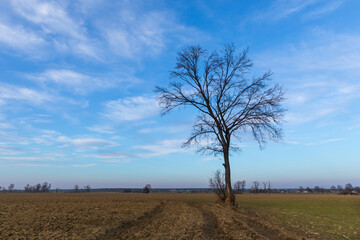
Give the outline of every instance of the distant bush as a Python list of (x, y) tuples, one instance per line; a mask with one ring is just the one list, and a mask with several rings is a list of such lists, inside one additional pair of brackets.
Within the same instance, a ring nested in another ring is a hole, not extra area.
[(225, 187), (226, 187), (224, 178), (224, 174), (219, 170), (217, 170), (214, 174), (212, 178), (209, 179), (209, 185), (211, 188), (221, 201), (225, 201), (226, 197), (226, 191)]

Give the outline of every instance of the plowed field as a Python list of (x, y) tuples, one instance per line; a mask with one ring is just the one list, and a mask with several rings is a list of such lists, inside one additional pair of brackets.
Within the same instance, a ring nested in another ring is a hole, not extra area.
[(269, 215), (265, 208), (254, 209), (244, 202), (245, 208), (232, 208), (216, 202), (215, 196), (211, 194), (136, 194), (102, 193), (75, 194), (71, 193), (63, 194), (48, 193), (50, 194), (0, 194), (0, 239), (102, 239), (106, 240), (113, 239), (274, 239), (278, 240), (287, 239), (339, 239), (335, 236), (328, 235), (324, 238), (306, 230), (306, 225), (296, 228), (293, 224), (284, 222), (282, 218)]

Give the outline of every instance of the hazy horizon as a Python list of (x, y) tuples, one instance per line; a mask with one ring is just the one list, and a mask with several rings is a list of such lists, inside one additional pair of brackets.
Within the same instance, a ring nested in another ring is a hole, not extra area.
[(359, 146), (360, 126), (360, 50), (359, 1), (352, 0), (266, 1), (97, 1), (11, 1), (3, 2), (0, 8), (0, 186), (6, 187), (13, 182), (17, 190), (28, 184), (48, 182), (55, 188), (72, 188), (74, 184), (89, 185), (94, 188), (105, 187), (142, 187), (149, 183), (155, 188), (208, 187), (208, 180), (216, 170), (223, 168), (221, 159), (196, 153), (196, 148), (185, 149), (180, 146), (190, 135), (192, 125), (195, 121), (196, 112), (189, 108), (177, 110), (165, 116), (161, 116), (154, 91), (155, 86), (168, 86), (170, 72), (175, 66), (177, 52), (191, 45), (200, 45), (209, 51), (220, 50), (225, 43), (234, 42), (239, 51), (249, 46), (249, 56), (255, 64), (248, 77), (258, 76), (271, 68), (273, 81), (282, 85), (286, 91), (284, 137), (280, 143), (269, 142), (263, 151), (251, 137), (245, 133), (240, 141), (241, 152), (232, 154), (230, 161), (233, 181), (246, 180), (249, 188), (252, 181), (270, 181), (274, 188), (290, 188), (353, 184), (360, 186), (360, 150)]

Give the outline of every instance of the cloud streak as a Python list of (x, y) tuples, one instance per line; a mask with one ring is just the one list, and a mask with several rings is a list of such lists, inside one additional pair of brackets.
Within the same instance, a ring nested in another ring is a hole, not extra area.
[(0, 101), (4, 102), (11, 101), (11, 100), (20, 101), (25, 104), (37, 106), (43, 105), (44, 103), (51, 102), (55, 102), (56, 98), (48, 93), (24, 87), (14, 86), (16, 85), (4, 84), (0, 84)]
[(358, 80), (360, 77), (360, 35), (337, 34), (319, 29), (314, 29), (306, 40), (296, 45), (288, 46), (288, 51), (283, 50), (286, 46), (281, 49), (274, 49), (270, 52), (259, 54), (254, 64), (268, 69), (268, 65), (271, 61), (271, 67), (275, 74), (276, 78), (283, 82), (287, 91), (288, 98), (286, 102), (289, 109), (286, 119), (290, 124), (301, 124), (318, 120), (333, 118), (345, 113), (351, 103), (356, 99), (360, 99), (359, 88), (360, 90), (360, 84)]
[(61, 136), (57, 138), (57, 141), (61, 143), (69, 143), (80, 149), (98, 149), (104, 147), (110, 147), (118, 145), (115, 142), (102, 139), (98, 138), (70, 138), (65, 136)]
[(141, 149), (146, 151), (146, 153), (142, 153), (138, 154), (139, 156), (143, 158), (147, 158), (157, 156), (167, 155), (173, 153), (182, 152), (187, 151), (181, 147), (184, 141), (183, 139), (170, 139), (166, 140), (158, 141), (156, 144), (150, 145), (135, 146), (136, 149)]
[(256, 11), (252, 16), (247, 19), (247, 21), (254, 22), (276, 22), (295, 15), (299, 15), (303, 20), (309, 20), (309, 19), (322, 17), (323, 15), (328, 14), (340, 7), (344, 1), (338, 0), (330, 0), (326, 1), (318, 0), (279, 0), (275, 1), (272, 1), (268, 8), (262, 11)]
[(334, 142), (343, 141), (345, 140), (342, 138), (331, 138), (333, 139), (328, 139), (317, 142), (313, 142), (305, 144), (308, 146), (311, 146), (323, 144)]
[(29, 22), (38, 26), (38, 31), (49, 40), (58, 51), (63, 51), (70, 52), (84, 56), (91, 57), (99, 60), (96, 49), (86, 35), (86, 29), (82, 26), (81, 21), (72, 19), (67, 12), (66, 6), (58, 2), (53, 1), (47, 2), (34, 0), (24, 1), (14, 0), (11, 2), (14, 12)]
[(48, 85), (52, 86), (53, 84), (79, 94), (86, 94), (92, 91), (109, 88), (115, 86), (118, 81), (114, 81), (92, 77), (88, 75), (70, 70), (66, 69), (48, 69), (42, 73), (36, 74), (30, 74), (24, 75), (28, 78), (39, 83), (44, 85)]
[(25, 29), (21, 26), (5, 24), (0, 22), (0, 43), (1, 43), (13, 49), (17, 50), (31, 54), (35, 53), (40, 48), (46, 45), (46, 41), (41, 37), (37, 35), (32, 32)]
[(105, 103), (105, 112), (101, 115), (106, 119), (116, 122), (131, 121), (135, 121), (151, 117), (156, 115), (160, 113), (160, 108), (155, 98), (143, 96), (139, 96), (135, 97), (129, 97), (122, 99), (115, 100)]

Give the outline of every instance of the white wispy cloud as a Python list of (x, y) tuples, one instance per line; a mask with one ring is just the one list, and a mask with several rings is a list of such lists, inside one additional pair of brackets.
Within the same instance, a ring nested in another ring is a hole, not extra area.
[(0, 156), (0, 161), (12, 162), (25, 161), (37, 162), (40, 161), (54, 161), (58, 160), (56, 158), (52, 158), (43, 156), (35, 156), (37, 157), (31, 156), (27, 157), (19, 156)]
[(334, 1), (327, 1), (321, 6), (311, 11), (304, 16), (307, 18), (316, 18), (320, 17), (324, 15), (332, 12), (341, 6), (344, 2), (344, 0), (336, 0)]
[(129, 158), (129, 154), (122, 152), (102, 152), (98, 154), (94, 156), (94, 157), (102, 159), (122, 159)]
[(208, 161), (219, 160), (219, 158), (211, 156), (206, 156), (208, 157), (203, 157), (202, 156), (201, 161), (206, 162)]
[(190, 122), (186, 124), (181, 124), (171, 125), (156, 127), (151, 127), (143, 128), (138, 130), (138, 133), (146, 134), (163, 133), (167, 133), (174, 134), (183, 133), (191, 130), (192, 124), (194, 123), (190, 123)]
[(14, 127), (12, 124), (4, 122), (0, 122), (0, 129), (13, 129)]
[(169, 42), (174, 41), (178, 43), (185, 43), (209, 38), (205, 33), (193, 27), (187, 26), (178, 22), (170, 11), (153, 11), (146, 9), (142, 9), (133, 4), (129, 4), (128, 2), (123, 2), (119, 8), (116, 15), (111, 17), (117, 21), (102, 20), (98, 22), (99, 30), (103, 32), (103, 35), (110, 47), (110, 49), (120, 56), (127, 58), (139, 59), (147, 55), (155, 55), (164, 50)]
[(26, 1), (14, 0), (11, 2), (14, 11), (20, 16), (38, 27), (38, 31), (59, 51), (64, 51), (82, 55), (99, 59), (96, 48), (91, 40), (87, 37), (86, 28), (82, 26), (81, 21), (73, 19), (68, 13), (66, 7), (65, 2), (32, 0)]
[(137, 146), (134, 147), (137, 149), (141, 149), (146, 151), (146, 153), (141, 153), (137, 155), (144, 158), (165, 155), (178, 152), (182, 152), (187, 151), (181, 147), (184, 141), (183, 139), (166, 139), (168, 140), (164, 140), (156, 142), (156, 144)]
[(76, 167), (80, 168), (85, 167), (89, 167), (96, 166), (96, 164), (73, 164), (72, 167)]
[(285, 116), (285, 121), (291, 124), (300, 124), (309, 122), (323, 118), (333, 114), (335, 115), (338, 111), (338, 109), (334, 108), (322, 108), (325, 106), (320, 106), (316, 107), (312, 107), (306, 111), (297, 111), (289, 113)]
[(165, 26), (166, 20), (164, 15), (160, 13), (146, 13), (143, 15), (138, 15), (134, 12), (124, 11), (119, 12), (119, 25), (106, 29), (105, 36), (112, 49), (114, 49), (118, 55), (131, 58), (137, 57), (136, 55), (145, 53), (150, 54), (155, 54), (161, 51), (165, 47), (164, 38)]
[(114, 86), (117, 81), (109, 81), (111, 80), (97, 78), (81, 73), (66, 69), (50, 69), (38, 74), (27, 74), (26, 77), (33, 80), (43, 84), (55, 84), (61, 87), (64, 87), (70, 90), (80, 94), (85, 94), (91, 91), (108, 88)]
[(246, 21), (253, 22), (262, 22), (267, 21), (273, 22), (281, 20), (295, 15), (299, 15), (304, 20), (313, 18), (317, 18), (329, 13), (339, 8), (344, 1), (340, 0), (285, 0), (278, 0), (276, 1), (272, 1), (268, 8), (264, 10), (254, 12), (251, 16), (246, 19)]
[[(115, 58), (121, 57), (127, 59), (138, 60), (148, 56), (154, 56), (165, 50), (170, 43), (183, 44), (192, 43), (206, 40), (210, 37), (199, 29), (180, 23), (169, 9), (161, 11), (146, 9), (140, 4), (135, 4), (125, 1), (105, 4), (101, 2), (97, 3), (79, 2), (27, 0), (29, 1), (13, 0), (8, 3), (10, 12), (5, 14), (9, 22), (0, 21), (0, 42), (16, 50), (18, 54), (26, 54), (30, 56), (39, 58), (44, 56), (49, 58), (56, 54), (65, 54), (105, 62), (113, 62)], [(100, 16), (96, 13), (96, 7), (100, 8), (108, 14)], [(103, 4), (111, 10), (101, 8)]]
[(10, 100), (13, 100), (20, 101), (25, 104), (38, 106), (43, 104), (47, 102), (55, 102), (56, 98), (48, 93), (24, 87), (17, 86), (8, 84), (0, 84), (0, 100), (6, 102)]
[[(280, 49), (275, 48), (270, 52), (256, 58), (255, 64), (262, 65), (271, 63), (272, 66), (288, 66), (285, 68), (276, 68), (277, 72), (290, 72), (295, 70), (300, 71), (325, 70), (329, 71), (348, 70), (358, 70), (360, 67), (360, 35), (352, 34), (336, 34), (330, 31), (326, 31), (316, 28), (311, 31), (309, 38), (305, 39), (300, 43), (295, 45), (284, 46)], [(287, 50), (283, 51), (285, 47)], [(264, 59), (263, 56), (267, 56)], [(270, 55), (272, 59), (270, 60)]]
[(314, 0), (305, 0), (307, 1), (299, 0), (289, 0), (291, 1), (277, 0), (279, 1), (275, 1), (271, 8), (276, 14), (275, 13), (275, 18), (279, 18), (278, 19), (287, 17), (290, 15), (297, 13), (314, 4), (318, 1)]
[(330, 138), (332, 139), (328, 139), (316, 142), (313, 142), (305, 144), (305, 145), (310, 146), (316, 145), (329, 143), (334, 142), (342, 141), (346, 139), (340, 138)]
[(110, 141), (98, 138), (70, 138), (65, 136), (61, 136), (57, 138), (57, 140), (58, 142), (69, 143), (80, 149), (98, 149), (104, 147), (109, 147), (118, 145), (118, 144), (112, 141)]
[(101, 115), (107, 119), (115, 122), (128, 121), (134, 121), (143, 119), (151, 117), (160, 113), (160, 108), (156, 99), (152, 97), (140, 96), (136, 97), (127, 97), (127, 98), (110, 101), (105, 104), (105, 112)]
[(288, 95), (286, 100), (287, 104), (294, 106), (297, 106), (302, 105), (309, 101), (310, 99), (307, 93), (293, 93), (290, 95)]
[[(48, 112), (48, 113), (57, 115), (61, 117), (70, 121), (75, 118), (74, 116), (68, 117), (66, 107), (83, 107), (84, 105), (83, 100), (76, 100), (66, 97), (60, 95), (51, 88), (44, 89), (40, 89), (25, 87), (9, 84), (0, 84), (0, 103), (2, 103), (2, 107), (3, 111), (10, 111), (14, 110), (19, 111), (29, 106), (31, 107), (32, 111), (36, 111), (38, 109), (42, 109)], [(40, 116), (34, 116), (30, 119), (29, 117), (25, 117), (29, 120), (28, 124), (35, 123), (47, 123), (51, 122), (51, 119), (46, 119)]]
[(47, 164), (41, 164), (25, 163), (15, 163), (14, 165), (20, 166), (31, 167), (50, 167), (53, 165)]
[(8, 146), (6, 144), (2, 143), (0, 143), (0, 154), (5, 155), (18, 155), (20, 154), (22, 149), (18, 147)]
[(104, 125), (99, 124), (98, 125), (94, 125), (86, 128), (91, 131), (100, 133), (113, 134), (115, 133), (115, 129), (111, 126), (108, 124), (102, 124)]
[(357, 99), (360, 99), (360, 83), (358, 80), (360, 77), (360, 35), (338, 34), (332, 32), (319, 29), (313, 29), (307, 38), (301, 42), (290, 46), (281, 46), (281, 50), (275, 48), (268, 52), (260, 54), (255, 58), (255, 65), (268, 69), (270, 67), (275, 73), (274, 77), (282, 82), (287, 90), (287, 99), (285, 103), (289, 107), (289, 111), (286, 115), (285, 119), (290, 123), (298, 124), (310, 122), (320, 119), (325, 119), (330, 120), (326, 117), (335, 117), (345, 113), (352, 102)]
[(92, 156), (95, 159), (99, 159), (102, 161), (100, 162), (110, 163), (127, 162), (131, 161), (136, 158), (137, 155), (132, 153), (121, 152), (117, 151), (98, 151), (100, 152)]
[(0, 43), (13, 49), (32, 54), (38, 51), (42, 47), (46, 46), (46, 41), (41, 37), (34, 33), (25, 29), (21, 26), (17, 25), (12, 25), (8, 23), (4, 23), (0, 22)]
[(298, 0), (288, 0), (290, 1), (282, 0), (279, 0), (271, 2), (270, 6), (265, 10), (259, 11), (254, 12), (253, 15), (247, 18), (246, 21), (254, 22), (273, 21), (277, 21), (281, 19), (286, 18), (294, 14), (298, 13), (317, 2), (316, 0), (304, 0), (306, 1)]

